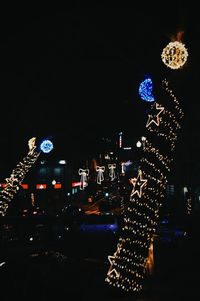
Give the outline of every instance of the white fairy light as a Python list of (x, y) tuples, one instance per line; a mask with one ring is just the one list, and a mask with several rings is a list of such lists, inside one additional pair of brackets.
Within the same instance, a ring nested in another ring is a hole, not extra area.
[(97, 184), (101, 184), (102, 181), (104, 181), (104, 177), (103, 173), (105, 172), (105, 166), (96, 166), (97, 176)]
[(0, 192), (0, 215), (4, 216), (5, 215), (9, 205), (8, 205), (11, 201), (16, 193), (18, 192), (20, 184), (21, 184), (29, 170), (39, 157), (40, 153), (36, 151), (36, 147), (35, 143), (36, 139), (34, 136), (33, 138), (29, 139), (28, 144), (29, 150), (27, 156), (23, 158), (23, 160), (17, 164), (16, 168), (12, 170), (10, 177), (5, 179), (6, 183), (6, 184), (5, 188), (1, 191)]
[(82, 169), (80, 167), (78, 172), (81, 177), (80, 180), (81, 183), (80, 188), (82, 190), (86, 189), (84, 188), (88, 186), (88, 181), (89, 169)]
[(109, 172), (109, 176), (111, 179), (112, 182), (114, 180), (116, 176), (115, 175), (116, 164), (114, 163), (112, 164), (108, 164)]
[(164, 106), (156, 105), (156, 114), (149, 118), (146, 128), (145, 142), (141, 152), (142, 156), (139, 163), (138, 176), (129, 180), (133, 187), (130, 194), (130, 198), (123, 210), (123, 221), (119, 241), (121, 248), (117, 250), (114, 254), (109, 256), (110, 267), (105, 280), (108, 284), (127, 292), (140, 292), (144, 287), (144, 280), (149, 274), (153, 272), (153, 259), (152, 255), (153, 247), (153, 239), (159, 219), (159, 210), (162, 204), (165, 195), (167, 180), (167, 176), (170, 170), (170, 166), (173, 161), (172, 154), (177, 138), (177, 134), (180, 128), (180, 124), (183, 114), (179, 102), (170, 89), (167, 81), (163, 79), (162, 84), (164, 95), (164, 100), (167, 95), (168, 103)]

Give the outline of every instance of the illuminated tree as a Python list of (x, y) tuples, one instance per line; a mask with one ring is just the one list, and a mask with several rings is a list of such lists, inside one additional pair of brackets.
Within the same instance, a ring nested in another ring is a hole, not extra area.
[(175, 148), (178, 133), (181, 127), (181, 122), (183, 115), (179, 102), (170, 88), (167, 80), (163, 80), (161, 90), (159, 102), (155, 101), (151, 106), (147, 119), (146, 126), (146, 138), (142, 144), (142, 153), (139, 165), (137, 177), (129, 179), (132, 189), (126, 209), (124, 209), (123, 222), (121, 233), (117, 246), (117, 249), (113, 255), (108, 257), (110, 263), (110, 267), (107, 273), (106, 281), (112, 286), (120, 289), (126, 292), (138, 292), (144, 289), (145, 282), (147, 275), (148, 256), (152, 246), (152, 242), (156, 229), (158, 221), (160, 208), (162, 204), (166, 189), (167, 179), (173, 159), (173, 152)]
[(5, 215), (10, 203), (15, 195), (19, 189), (20, 185), (24, 179), (26, 175), (32, 166), (36, 161), (38, 158), (40, 154), (40, 152), (36, 151), (36, 147), (35, 144), (36, 138), (34, 137), (28, 141), (29, 150), (27, 155), (23, 158), (21, 162), (18, 163), (16, 167), (12, 170), (10, 177), (5, 179), (6, 183), (6, 185), (4, 189), (0, 192), (0, 215), (3, 216)]

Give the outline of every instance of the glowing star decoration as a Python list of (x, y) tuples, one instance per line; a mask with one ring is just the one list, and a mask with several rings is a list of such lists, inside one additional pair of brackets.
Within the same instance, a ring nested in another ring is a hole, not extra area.
[(144, 191), (142, 191), (147, 182), (147, 180), (142, 178), (142, 172), (143, 171), (139, 170), (137, 178), (130, 179), (131, 184), (133, 185), (133, 189), (131, 193), (131, 197), (136, 194), (137, 194), (140, 199), (142, 196), (142, 192)]
[(146, 126), (147, 127), (148, 127), (153, 123), (157, 126), (159, 126), (160, 122), (160, 114), (164, 111), (164, 107), (160, 106), (157, 102), (155, 105), (157, 106), (153, 106), (153, 110), (152, 111), (148, 116), (148, 120)]
[(96, 166), (97, 176), (97, 184), (101, 184), (102, 181), (104, 181), (104, 177), (103, 173), (105, 172), (105, 166)]
[(151, 78), (147, 78), (140, 84), (139, 89), (139, 94), (142, 100), (149, 102), (151, 102), (155, 101), (155, 99), (153, 93), (153, 84)]
[(114, 180), (116, 176), (115, 175), (116, 164), (114, 163), (112, 164), (108, 164), (108, 167), (110, 171), (109, 174), (109, 176), (111, 179), (112, 182)]
[[(117, 278), (121, 277), (120, 276), (120, 273), (118, 272), (116, 268), (113, 267), (115, 263), (115, 261), (117, 254), (119, 254), (122, 248), (121, 244), (119, 243), (118, 242), (117, 250), (115, 252), (112, 256), (110, 255), (109, 254), (108, 259), (110, 263), (110, 267), (107, 273), (107, 276), (113, 276), (113, 274), (114, 272), (114, 276)], [(106, 277), (106, 281), (109, 281), (108, 277), (107, 279)]]
[(163, 63), (168, 67), (172, 69), (178, 69), (182, 67), (186, 62), (188, 57), (188, 52), (185, 46), (182, 42), (178, 41), (173, 41), (175, 42), (170, 42), (163, 50), (161, 56)]
[(82, 169), (80, 168), (78, 172), (81, 177), (80, 182), (81, 182), (80, 189), (83, 190), (88, 186), (88, 178), (87, 178), (89, 174), (89, 169)]
[(108, 260), (109, 260), (111, 266), (110, 267), (107, 273), (108, 276), (112, 275), (114, 272), (115, 276), (115, 277), (119, 278), (120, 275), (114, 267), (113, 269), (114, 259), (115, 261), (115, 256), (110, 256), (112, 255), (108, 256)]
[(40, 144), (40, 148), (43, 153), (48, 153), (52, 151), (53, 147), (53, 143), (49, 140), (45, 140)]

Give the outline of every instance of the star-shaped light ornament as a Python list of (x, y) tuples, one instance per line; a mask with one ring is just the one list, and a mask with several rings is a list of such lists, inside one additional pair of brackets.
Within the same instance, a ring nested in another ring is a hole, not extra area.
[(143, 179), (142, 176), (142, 172), (143, 171), (139, 170), (137, 178), (130, 179), (131, 184), (133, 185), (133, 189), (131, 193), (131, 197), (136, 194), (137, 194), (140, 199), (142, 197), (143, 189), (147, 182), (147, 179)]
[(121, 243), (118, 243), (117, 249), (115, 253), (112, 255), (114, 256), (110, 255), (109, 254), (108, 259), (110, 263), (110, 267), (107, 273), (107, 276), (109, 276), (114, 273), (116, 278), (119, 278), (120, 277), (120, 273), (114, 268), (113, 267), (116, 256), (120, 251), (122, 248)]
[(115, 257), (115, 253), (114, 256), (109, 255), (108, 258), (108, 259), (110, 263), (110, 267), (107, 273), (107, 276), (109, 276), (114, 273), (115, 277), (119, 278), (120, 275), (115, 268), (113, 268)]
[(6, 178), (5, 180), (8, 185), (12, 186), (16, 183), (18, 183), (18, 179), (12, 176), (10, 178)]
[(148, 127), (153, 123), (157, 126), (159, 126), (160, 122), (160, 117), (159, 115), (164, 111), (164, 107), (161, 106), (157, 103), (156, 102), (154, 106), (153, 104), (153, 108), (150, 114), (148, 114), (148, 120), (146, 126), (147, 127)]

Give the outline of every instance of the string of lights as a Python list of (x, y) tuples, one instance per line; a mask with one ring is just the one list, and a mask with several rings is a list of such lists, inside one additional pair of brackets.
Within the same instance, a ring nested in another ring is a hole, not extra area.
[[(162, 206), (167, 184), (167, 177), (170, 171), (170, 166), (173, 161), (173, 152), (177, 139), (178, 131), (181, 127), (181, 121), (183, 114), (179, 102), (169, 87), (167, 79), (162, 81), (161, 90), (161, 98), (163, 98), (162, 105), (155, 103), (152, 107), (152, 111), (148, 115), (146, 128), (147, 132), (145, 142), (142, 148), (142, 155), (139, 163), (138, 176), (129, 180), (133, 186), (128, 203), (123, 215), (123, 223), (117, 249), (113, 256), (109, 256), (110, 267), (105, 280), (108, 284), (112, 286), (127, 292), (138, 292), (144, 289), (145, 283), (147, 276), (148, 265), (152, 263), (152, 256), (153, 240), (158, 222), (160, 206)], [(151, 259), (148, 255), (151, 254)]]
[(27, 155), (23, 158), (21, 162), (18, 163), (16, 167), (12, 170), (10, 177), (5, 179), (6, 183), (6, 185), (4, 189), (0, 191), (0, 214), (1, 216), (5, 216), (7, 210), (10, 202), (11, 202), (14, 196), (17, 192), (19, 189), (20, 185), (24, 179), (26, 175), (32, 166), (36, 161), (38, 158), (40, 154), (40, 152), (36, 151), (35, 140), (36, 140), (35, 136), (28, 141), (29, 150)]

